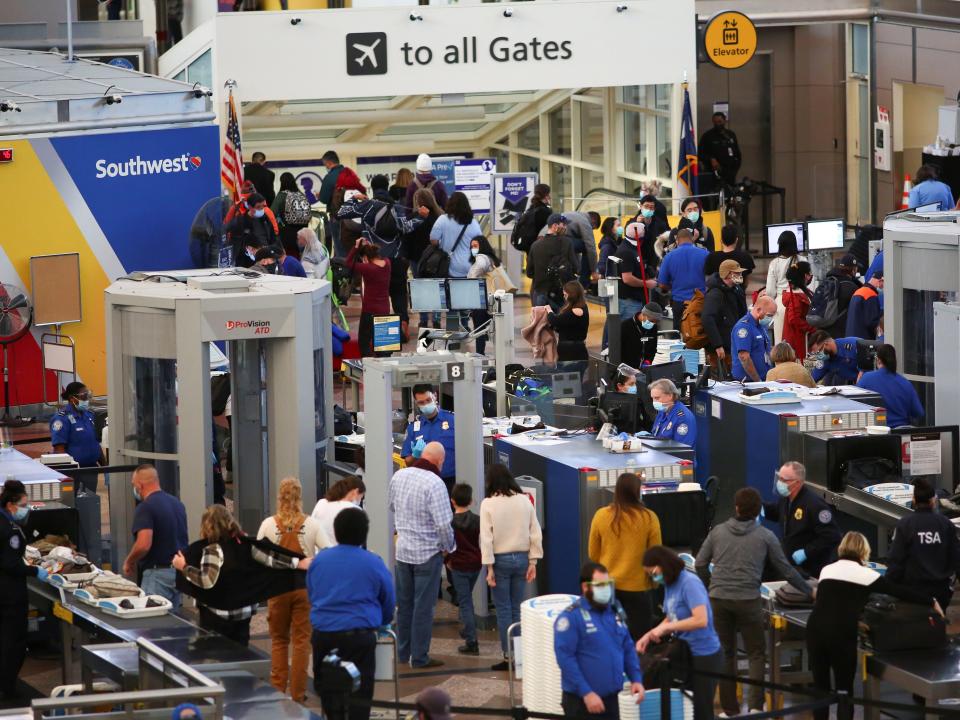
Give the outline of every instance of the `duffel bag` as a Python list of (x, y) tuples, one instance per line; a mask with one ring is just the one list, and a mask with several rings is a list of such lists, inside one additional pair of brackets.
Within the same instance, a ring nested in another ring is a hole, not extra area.
[(878, 652), (920, 649), (942, 648), (947, 642), (945, 621), (931, 606), (908, 602), (885, 595), (872, 595), (865, 607), (860, 620), (861, 635), (867, 645)]

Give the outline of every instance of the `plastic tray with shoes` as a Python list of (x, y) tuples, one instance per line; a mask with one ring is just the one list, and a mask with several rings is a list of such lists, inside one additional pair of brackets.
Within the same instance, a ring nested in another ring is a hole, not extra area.
[(95, 595), (85, 588), (80, 588), (74, 591), (74, 597), (85, 604), (95, 607), (100, 607), (100, 602), (111, 602), (118, 603), (127, 598), (135, 599), (144, 596), (142, 589), (139, 596), (125, 596), (102, 598)]
[(88, 573), (83, 573), (63, 574), (57, 573), (49, 575), (48, 582), (53, 585), (73, 592), (99, 575), (102, 571), (96, 568)]
[(97, 606), (106, 613), (121, 618), (141, 618), (161, 616), (167, 614), (172, 608), (172, 603), (164, 597), (157, 595), (145, 595), (141, 597), (112, 598), (100, 600)]

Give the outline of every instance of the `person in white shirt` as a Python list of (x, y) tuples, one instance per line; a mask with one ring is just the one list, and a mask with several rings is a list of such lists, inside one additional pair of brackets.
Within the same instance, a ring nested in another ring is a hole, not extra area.
[(800, 261), (808, 260), (804, 255), (799, 254), (796, 234), (792, 231), (784, 230), (778, 238), (778, 255), (770, 261), (765, 289), (765, 294), (777, 303), (777, 313), (774, 319), (774, 343), (780, 343), (783, 338), (783, 328), (786, 310), (783, 301), (782, 294), (790, 289), (786, 274), (790, 267), (795, 265)]
[[(310, 604), (306, 589), (302, 588), (268, 599), (268, 623), (272, 642), (271, 683), (280, 693), (286, 693), (289, 685), (290, 696), (299, 703), (306, 699), (307, 671), (310, 658), (312, 629), (310, 618)], [(263, 521), (256, 538), (267, 540), (288, 550), (300, 553), (309, 558), (327, 546), (317, 523), (303, 513), (301, 500), (302, 486), (296, 478), (288, 477), (281, 480), (278, 491), (277, 513)], [(292, 643), (292, 659), (288, 662), (289, 651)]]
[(334, 532), (334, 521), (339, 512), (346, 508), (361, 506), (366, 490), (363, 480), (356, 476), (349, 476), (338, 481), (331, 486), (324, 497), (318, 501), (312, 513), (312, 518), (317, 522), (324, 541), (324, 547), (332, 547), (337, 545)]
[(485, 497), (480, 506), (480, 538), (481, 562), (487, 568), (486, 579), (491, 588), (496, 606), (497, 621), (504, 661), (493, 666), (493, 670), (508, 670), (509, 642), (507, 631), (510, 625), (520, 621), (520, 608), (524, 593), (524, 584), (533, 582), (536, 576), (536, 561), (543, 557), (542, 533), (531, 498), (521, 490), (507, 467), (501, 464), (494, 464), (487, 469), (485, 479)]

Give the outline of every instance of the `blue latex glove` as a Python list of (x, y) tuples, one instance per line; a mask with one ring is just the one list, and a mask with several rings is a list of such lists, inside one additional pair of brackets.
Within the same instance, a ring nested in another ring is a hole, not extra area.
[(411, 448), (412, 456), (419, 459), (426, 445), (423, 438), (419, 438), (416, 442)]
[(800, 566), (806, 561), (807, 557), (805, 550), (801, 548), (797, 550), (792, 554), (792, 558), (795, 565)]
[(641, 431), (636, 434), (637, 437), (650, 437), (652, 436), (650, 432), (645, 430)]
[(49, 576), (49, 574), (47, 570), (39, 566), (38, 571), (37, 578), (42, 581), (46, 581)]
[(763, 505), (761, 505), (760, 516), (760, 517), (765, 519), (765, 509)]
[(616, 437), (617, 440), (624, 441), (630, 439), (630, 435), (625, 432), (621, 432)]

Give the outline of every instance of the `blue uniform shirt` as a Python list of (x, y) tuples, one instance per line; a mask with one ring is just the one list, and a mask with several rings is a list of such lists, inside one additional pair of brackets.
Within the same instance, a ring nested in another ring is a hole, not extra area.
[(917, 393), (912, 383), (900, 374), (892, 373), (886, 368), (876, 370), (864, 373), (857, 383), (858, 386), (876, 392), (882, 397), (884, 405), (887, 411), (887, 422), (890, 427), (897, 427), (909, 424), (920, 424), (924, 417), (924, 411)]
[(432, 420), (419, 415), (416, 420), (408, 425), (406, 436), (400, 453), (404, 457), (412, 456), (412, 446), (422, 439), (425, 444), (435, 441), (440, 442), (444, 447), (446, 452), (444, 462), (440, 474), (442, 478), (452, 478), (456, 475), (455, 452), (455, 434), (454, 413), (439, 408), (437, 414)]
[(341, 544), (322, 551), (314, 557), (307, 572), (306, 585), (311, 605), (310, 617), (313, 628), (321, 632), (373, 629), (391, 623), (396, 601), (393, 580), (383, 561), (379, 556), (360, 547)]
[(739, 352), (744, 351), (748, 352), (760, 380), (765, 380), (767, 374), (772, 366), (770, 359), (771, 344), (769, 332), (749, 313), (748, 313), (736, 323), (731, 333), (732, 373), (733, 378), (737, 380), (748, 379), (739, 356)]
[(53, 416), (50, 422), (51, 442), (53, 446), (65, 444), (67, 453), (82, 467), (93, 467), (98, 464), (101, 454), (100, 444), (96, 434), (93, 414), (88, 410), (80, 410), (70, 404)]
[(696, 289), (705, 290), (704, 264), (709, 253), (705, 248), (689, 243), (684, 243), (666, 255), (661, 264), (658, 279), (659, 283), (670, 287), (673, 300), (686, 302), (693, 298)]
[(635, 646), (624, 622), (611, 607), (600, 610), (581, 597), (559, 615), (554, 624), (554, 640), (555, 654), (561, 673), (561, 685), (564, 692), (573, 693), (582, 698), (592, 691), (603, 697), (619, 693), (623, 686), (624, 673), (633, 682), (643, 682)]
[(667, 439), (693, 446), (696, 442), (696, 423), (694, 414), (682, 403), (678, 401), (667, 411), (659, 411), (653, 424), (652, 435), (658, 438)]
[(876, 271), (883, 272), (883, 252), (881, 249), (876, 255), (870, 265), (864, 279), (868, 283)]
[(306, 278), (306, 273), (304, 267), (298, 259), (292, 256), (288, 255), (284, 258), (282, 265), (282, 275)]
[(939, 210), (946, 211), (954, 209), (955, 205), (950, 186), (938, 180), (927, 180), (918, 184), (911, 189), (908, 202), (910, 209), (940, 201), (941, 206)]
[(663, 609), (668, 620), (673, 622), (690, 618), (694, 608), (702, 605), (706, 607), (708, 622), (706, 627), (691, 631), (678, 632), (677, 636), (687, 642), (694, 656), (708, 656), (720, 651), (720, 643), (715, 630), (711, 605), (707, 590), (697, 575), (684, 569), (672, 585), (665, 586)]
[(860, 372), (857, 360), (857, 337), (852, 337), (835, 339), (837, 354), (822, 361), (817, 361), (811, 375), (817, 383), (829, 373), (837, 373), (845, 382), (852, 383), (856, 381)]

